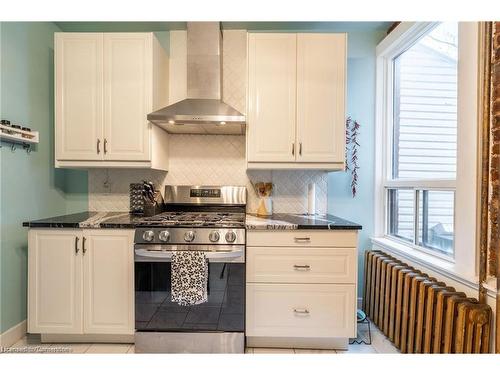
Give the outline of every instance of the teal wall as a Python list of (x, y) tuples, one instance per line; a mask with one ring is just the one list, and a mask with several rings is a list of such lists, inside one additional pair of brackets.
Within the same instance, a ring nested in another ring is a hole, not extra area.
[[(375, 46), (385, 37), (385, 32), (349, 32), (348, 39), (348, 72), (347, 95), (347, 115), (361, 124), (359, 140), (359, 155), (358, 188), (356, 197), (352, 197), (350, 185), (351, 181), (350, 172), (333, 172), (328, 175), (328, 212), (363, 225), (363, 229), (360, 233), (358, 244), (359, 254), (358, 259), (359, 281), (358, 285), (362, 285), (364, 267), (363, 265), (364, 251), (370, 248), (370, 238), (373, 234), (374, 228), (374, 194), (375, 142), (375, 82), (376, 78), (375, 59)], [(358, 295), (362, 295), (362, 288), (358, 288)]]
[(53, 33), (61, 30), (53, 23), (11, 23), (1, 22), (0, 27), (0, 117), (29, 127), (40, 132), (40, 143), (30, 155), (20, 148), (12, 152), (8, 143), (2, 142), (0, 152), (0, 332), (4, 332), (26, 318), (27, 258), (27, 230), (21, 226), (23, 221), (74, 212), (87, 210), (87, 173), (82, 171), (67, 171), (54, 168), (54, 111)]

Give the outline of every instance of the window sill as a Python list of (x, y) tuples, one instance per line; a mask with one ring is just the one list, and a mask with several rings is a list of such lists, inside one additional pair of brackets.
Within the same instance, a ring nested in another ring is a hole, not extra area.
[(465, 277), (456, 272), (456, 267), (454, 263), (416, 250), (411, 247), (386, 237), (372, 237), (371, 240), (373, 244), (377, 247), (401, 256), (407, 259), (459, 283), (470, 288), (478, 289), (478, 279)]

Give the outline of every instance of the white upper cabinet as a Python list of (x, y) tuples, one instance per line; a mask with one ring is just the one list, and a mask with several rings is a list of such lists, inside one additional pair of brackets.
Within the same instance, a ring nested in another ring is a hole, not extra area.
[(55, 65), (56, 149), (56, 157), (61, 160), (102, 160), (103, 154), (98, 151), (98, 143), (103, 136), (102, 132), (103, 126), (103, 34), (72, 33), (70, 34), (56, 34), (55, 45)]
[(168, 104), (168, 56), (152, 33), (56, 33), (55, 39), (56, 71), (56, 167), (142, 167), (166, 170), (168, 166), (168, 142), (167, 133), (159, 129), (155, 129), (147, 120), (147, 114)]
[(344, 163), (345, 153), (345, 108), (346, 34), (318, 34), (297, 34), (297, 141), (299, 149), (297, 156), (297, 162), (311, 162)]
[(126, 34), (112, 34), (104, 34), (104, 96), (105, 100), (104, 111), (104, 155), (107, 160), (148, 160), (150, 143), (149, 136), (151, 124), (147, 121), (146, 115), (152, 108), (152, 80), (147, 78), (152, 77), (152, 60), (148, 53), (152, 48), (151, 44), (153, 38), (152, 34), (138, 34), (134, 33)]
[(346, 80), (346, 34), (295, 34), (255, 33), (248, 36), (248, 72), (247, 165), (249, 169), (318, 169), (333, 170), (344, 169), (345, 155), (345, 102)]
[(249, 83), (248, 119), (248, 140), (248, 162), (291, 162), (295, 160), (296, 96), (296, 36), (292, 34), (249, 34)]

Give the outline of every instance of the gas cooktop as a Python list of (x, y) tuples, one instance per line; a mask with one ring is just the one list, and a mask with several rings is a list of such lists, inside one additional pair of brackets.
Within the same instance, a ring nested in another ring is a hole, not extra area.
[(151, 217), (144, 217), (136, 222), (137, 228), (135, 232), (135, 244), (140, 244), (141, 249), (147, 248), (143, 245), (148, 244), (152, 246), (161, 245), (163, 250), (167, 245), (210, 245), (211, 249), (221, 244), (226, 249), (228, 245), (245, 245), (245, 220), (246, 188), (234, 186), (165, 186), (166, 211)]
[(222, 228), (243, 228), (245, 224), (245, 214), (240, 212), (179, 212), (167, 211), (157, 215), (140, 219), (137, 223), (138, 226), (151, 227), (199, 227)]

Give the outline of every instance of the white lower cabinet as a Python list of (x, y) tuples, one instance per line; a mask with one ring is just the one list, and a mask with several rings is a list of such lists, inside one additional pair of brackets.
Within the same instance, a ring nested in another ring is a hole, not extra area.
[(259, 346), (275, 346), (277, 342), (282, 346), (288, 343), (301, 347), (330, 348), (338, 344), (345, 350), (348, 338), (356, 337), (357, 279), (357, 231), (343, 231), (323, 230), (311, 231), (295, 230), (293, 231), (247, 231), (246, 335), (251, 343), (259, 342)]
[(134, 279), (132, 233), (128, 231), (122, 231), (97, 229), (92, 231), (86, 231), (85, 236), (88, 240), (88, 247), (86, 253), (83, 257), (84, 303), (84, 333), (105, 333), (128, 334), (134, 332)]
[(286, 337), (356, 337), (355, 326), (355, 285), (315, 284), (269, 284), (249, 283), (246, 288), (247, 302), (247, 323), (246, 328), (247, 336)]
[(82, 304), (82, 260), (81, 253), (77, 254), (74, 249), (81, 248), (80, 238), (81, 230), (29, 230), (28, 269), (28, 333), (81, 333), (83, 317)]
[(333, 251), (329, 248), (294, 248), (282, 247), (278, 248), (268, 247), (249, 247), (247, 253), (247, 282), (297, 283), (356, 283), (356, 263), (357, 259), (356, 248), (337, 248)]
[(133, 276), (133, 230), (33, 229), (29, 231), (28, 268), (28, 332), (46, 334), (134, 334)]

